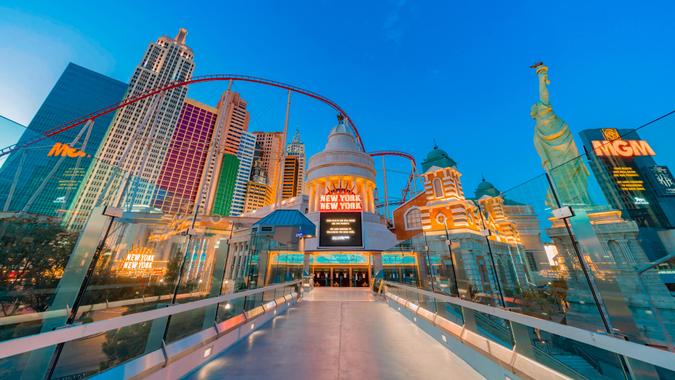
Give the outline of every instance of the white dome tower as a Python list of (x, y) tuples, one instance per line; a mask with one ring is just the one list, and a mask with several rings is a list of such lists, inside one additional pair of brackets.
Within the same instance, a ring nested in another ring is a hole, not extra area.
[[(386, 223), (380, 215), (376, 214), (374, 198), (376, 173), (372, 157), (361, 150), (354, 137), (345, 124), (343, 117), (339, 116), (337, 125), (331, 130), (324, 150), (311, 157), (308, 164), (305, 188), (309, 197), (308, 216), (321, 230), (320, 221), (320, 213), (334, 211), (352, 211), (349, 207), (358, 207), (355, 211), (361, 211), (362, 219), (362, 246), (348, 246), (356, 249), (371, 250), (381, 250), (390, 248), (397, 243), (395, 237), (386, 227)], [(329, 208), (335, 206), (326, 201), (325, 196), (331, 194), (347, 195), (357, 202), (345, 205), (339, 204), (337, 210)], [(307, 240), (306, 250), (329, 248), (319, 246), (319, 239), (315, 238)]]

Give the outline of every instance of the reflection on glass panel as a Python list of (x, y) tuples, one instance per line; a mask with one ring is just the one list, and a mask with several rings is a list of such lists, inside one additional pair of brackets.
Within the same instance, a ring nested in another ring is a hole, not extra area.
[(437, 307), (437, 311), (438, 315), (446, 319), (459, 325), (464, 325), (464, 320), (461, 307), (450, 303), (438, 300), (436, 301)]
[(593, 290), (580, 264), (573, 240), (570, 235), (564, 220), (555, 218), (552, 211), (557, 208), (556, 197), (547, 178), (543, 175), (502, 193), (500, 197), (504, 199), (504, 208), (506, 216), (514, 223), (520, 243), (517, 253), (522, 260), (526, 276), (522, 290), (512, 300), (507, 297), (511, 307), (526, 314), (595, 331), (606, 331), (593, 295)]
[[(180, 265), (180, 261), (184, 254), (186, 237), (181, 235), (175, 226), (163, 223), (132, 223), (121, 221), (115, 221), (104, 242), (99, 261), (84, 293), (82, 305), (79, 309), (78, 317), (80, 321), (88, 321), (106, 319), (122, 314), (157, 307), (171, 303)], [(183, 295), (180, 299), (187, 298)], [(96, 305), (107, 305), (102, 307)]]
[(245, 302), (244, 297), (242, 297), (223, 303), (219, 304), (218, 308), (217, 322), (221, 322), (244, 312), (244, 304)]
[[(657, 232), (667, 233), (667, 219), (662, 218), (663, 214), (659, 198), (654, 189), (647, 182), (648, 168), (654, 168), (654, 161), (646, 147), (636, 157), (640, 137), (632, 132), (617, 138), (627, 149), (633, 145), (633, 156), (615, 156), (613, 151), (601, 151), (615, 144), (607, 140), (587, 140), (609, 142), (589, 153), (590, 165), (593, 169), (586, 191), (591, 195), (592, 203), (573, 206), (574, 216), (569, 219), (569, 224), (588, 267), (592, 273), (600, 297), (608, 314), (608, 321), (612, 332), (629, 340), (662, 347), (672, 347), (672, 334), (675, 330), (675, 301), (652, 262), (667, 254), (659, 248), (669, 244)], [(599, 139), (604, 136), (593, 130), (586, 133), (586, 139)], [(582, 156), (574, 161), (587, 165), (587, 156)], [(635, 202), (635, 197), (647, 200)], [(564, 166), (553, 170), (564, 170)]]
[(172, 315), (166, 333), (166, 342), (169, 343), (198, 332), (213, 325), (214, 320), (205, 318), (208, 310), (212, 308), (211, 306)]
[(517, 342), (516, 347), (520, 354), (524, 355), (564, 374), (573, 378), (590, 379), (621, 379), (626, 378), (622, 358), (611, 352), (543, 331), (511, 322)]
[(90, 337), (66, 343), (61, 354), (53, 375), (52, 379), (67, 378), (75, 378), (89, 376), (160, 348), (165, 324), (158, 324), (158, 320), (141, 323), (106, 332)]
[(494, 342), (496, 342), (508, 348), (512, 348), (514, 344), (510, 323), (503, 319), (492, 315), (474, 311), (466, 311), (471, 313), (475, 322), (475, 332), (485, 337)]

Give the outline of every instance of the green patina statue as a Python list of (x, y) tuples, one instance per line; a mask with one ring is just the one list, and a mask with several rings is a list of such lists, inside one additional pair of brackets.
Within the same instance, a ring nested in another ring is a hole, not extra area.
[[(531, 107), (531, 117), (536, 121), (534, 131), (534, 145), (542, 161), (542, 166), (550, 175), (555, 187), (561, 205), (580, 205), (589, 206), (591, 202), (588, 192), (588, 180), (589, 172), (583, 161), (579, 156), (579, 152), (568, 125), (555, 114), (549, 101), (548, 86), (548, 67), (540, 62), (530, 67), (535, 69), (539, 79), (539, 101)], [(550, 207), (558, 207), (550, 191), (547, 203)]]

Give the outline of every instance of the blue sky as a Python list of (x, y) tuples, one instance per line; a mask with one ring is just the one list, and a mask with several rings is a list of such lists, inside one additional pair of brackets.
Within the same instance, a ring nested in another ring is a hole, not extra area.
[[(502, 189), (510, 188), (542, 172), (532, 141), (534, 121), (529, 116), (529, 108), (537, 99), (537, 80), (529, 65), (542, 60), (550, 67), (551, 101), (557, 113), (568, 122), (574, 134), (583, 129), (603, 127), (632, 128), (675, 108), (675, 3), (663, 1), (640, 5), (634, 2), (484, 2), (400, 1), (305, 1), (299, 2), (251, 1), (222, 4), (165, 1), (154, 4), (139, 1), (91, 2), (4, 1), (0, 9), (0, 115), (27, 124), (69, 60), (127, 82), (149, 42), (164, 34), (173, 36), (180, 26), (188, 29), (188, 43), (196, 54), (196, 75), (219, 73), (249, 74), (291, 83), (320, 93), (338, 102), (357, 123), (368, 150), (394, 149), (410, 152), (421, 161), (435, 141), (458, 162), (466, 191), (471, 194), (483, 175)], [(316, 102), (294, 96), (290, 128), (300, 128), (310, 155), (322, 148), (329, 129), (336, 122), (333, 111)], [(283, 91), (238, 83), (235, 87), (250, 102), (251, 130), (278, 130), (282, 127), (285, 98)], [(675, 122), (673, 117), (642, 132), (656, 150), (658, 163), (673, 165), (672, 132)], [(225, 87), (223, 83), (192, 86), (188, 96), (213, 104)], [(402, 161), (391, 160), (392, 177), (408, 166)], [(0, 134), (0, 146), (12, 143), (12, 132)]]

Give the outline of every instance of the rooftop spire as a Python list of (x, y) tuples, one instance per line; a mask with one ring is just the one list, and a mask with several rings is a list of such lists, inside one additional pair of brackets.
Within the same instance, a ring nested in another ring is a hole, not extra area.
[(296, 128), (296, 130), (294, 136), (292, 140), (292, 144), (300, 144), (302, 143), (300, 134), (299, 129)]
[(187, 35), (187, 30), (184, 28), (180, 28), (178, 33), (175, 38), (175, 40), (178, 44), (183, 45), (185, 44), (185, 40)]

